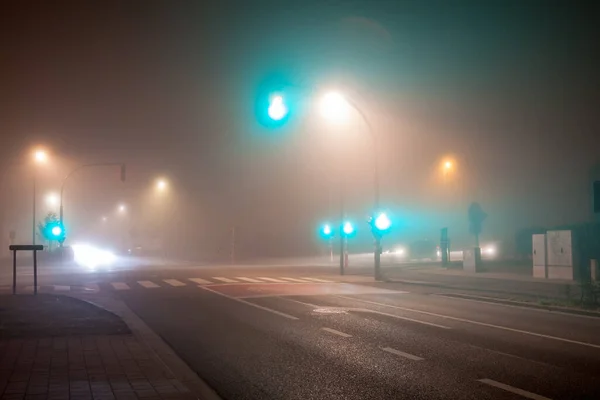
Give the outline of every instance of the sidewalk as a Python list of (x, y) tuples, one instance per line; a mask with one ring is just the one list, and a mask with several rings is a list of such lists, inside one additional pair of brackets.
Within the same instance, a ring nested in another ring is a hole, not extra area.
[(111, 313), (88, 303), (71, 297), (41, 294), (37, 296), (27, 295), (0, 295), (0, 400), (83, 399), (198, 399), (173, 373), (154, 351), (132, 333), (122, 319)]

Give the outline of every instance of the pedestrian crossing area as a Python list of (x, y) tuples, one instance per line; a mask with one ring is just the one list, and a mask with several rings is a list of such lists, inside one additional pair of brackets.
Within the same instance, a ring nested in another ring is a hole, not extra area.
[[(138, 289), (147, 290), (154, 290), (164, 288), (174, 288), (189, 287), (209, 285), (229, 285), (276, 284), (304, 284), (337, 283), (335, 280), (311, 277), (244, 277), (240, 276), (232, 277), (216, 276), (212, 277), (168, 278), (157, 278), (141, 280), (129, 280), (95, 283), (79, 285), (44, 285), (38, 286), (38, 291), (43, 292), (75, 292), (96, 293), (102, 291), (125, 291)], [(17, 292), (33, 292), (34, 286), (21, 286), (17, 288)], [(8, 293), (12, 291), (12, 286), (0, 286), (0, 294), (4, 293)]]

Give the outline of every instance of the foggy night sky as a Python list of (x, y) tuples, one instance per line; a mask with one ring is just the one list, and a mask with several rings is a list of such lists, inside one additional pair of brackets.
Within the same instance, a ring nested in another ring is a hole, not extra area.
[[(345, 164), (347, 211), (354, 220), (361, 223), (373, 204), (370, 142), (361, 122), (344, 129), (332, 129), (306, 104), (291, 107), (290, 123), (278, 131), (259, 126), (254, 108), (260, 83), (275, 74), (296, 85), (349, 88), (357, 93), (379, 139), (382, 202), (398, 221), (391, 242), (428, 236), (436, 240), (439, 228), (448, 225), (455, 242), (468, 244), (466, 209), (471, 201), (478, 200), (489, 214), (482, 240), (512, 240), (516, 229), (584, 221), (589, 218), (589, 169), (600, 160), (599, 59), (600, 7), (581, 1), (241, 1), (225, 2), (161, 1), (4, 1), (0, 7), (0, 154), (5, 183), (0, 197), (2, 234), (23, 221), (13, 215), (30, 211), (9, 199), (7, 173), (21, 163), (31, 145), (45, 144), (56, 156), (75, 164), (92, 161), (125, 161), (132, 173), (125, 187), (109, 183), (115, 176), (97, 175), (108, 182), (91, 198), (95, 185), (83, 181), (70, 197), (82, 225), (87, 213), (97, 218), (105, 206), (126, 197), (132, 202), (156, 173), (168, 176), (178, 197), (168, 235), (171, 245), (213, 256), (227, 252), (229, 227), (236, 225), (242, 254), (257, 256), (298, 254), (318, 251), (314, 235), (318, 223), (338, 219), (339, 187), (338, 162)], [(459, 167), (445, 187), (439, 178), (438, 165), (446, 155), (453, 155)], [(365, 225), (359, 242), (369, 244)]]

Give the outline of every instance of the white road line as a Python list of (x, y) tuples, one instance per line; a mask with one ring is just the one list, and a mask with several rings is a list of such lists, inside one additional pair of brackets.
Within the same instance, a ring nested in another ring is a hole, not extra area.
[(266, 277), (261, 277), (257, 278), (259, 279), (271, 282), (280, 283), (288, 283), (284, 281), (283, 280), (274, 278)]
[(400, 316), (393, 314), (368, 309), (360, 308), (349, 308), (348, 311), (362, 312), (366, 312), (385, 316), (398, 319), (409, 321), (421, 324), (449, 330), (453, 328), (450, 327), (429, 322), (415, 319), (407, 317)]
[(204, 286), (198, 286), (198, 288), (205, 290), (224, 297), (229, 299), (235, 301), (272, 313), (283, 317), (294, 320), (298, 320), (299, 318), (270, 308), (264, 307), (254, 303), (238, 298), (221, 293), (217, 291)]
[(83, 290), (89, 292), (98, 292), (100, 289), (98, 285), (96, 284), (89, 284), (84, 286)]
[(129, 290), (130, 288), (126, 283), (122, 282), (111, 282), (110, 284), (112, 285), (115, 290)]
[(600, 349), (600, 345), (584, 342), (563, 338), (528, 331), (502, 326), (476, 321), (434, 313), (420, 310), (397, 306), (360, 299), (343, 296), (335, 296), (337, 297), (356, 301), (371, 304), (393, 308), (411, 312), (423, 314), (456, 321), (503, 330), (518, 333), (569, 343)]
[(200, 278), (190, 278), (187, 280), (189, 280), (195, 283), (200, 284), (210, 284), (213, 282)]
[(228, 283), (235, 283), (238, 281), (229, 278), (223, 277), (213, 277), (213, 279)]
[(279, 279), (286, 280), (294, 282), (305, 283), (307, 283), (307, 281), (305, 280), (295, 278), (287, 277), (279, 277)]
[(262, 283), (262, 281), (253, 278), (243, 277), (236, 277), (236, 279), (237, 279), (253, 283)]
[(479, 379), (478, 381), (485, 384), (507, 391), (521, 396), (527, 398), (535, 400), (550, 400), (552, 399), (521, 389), (499, 382), (489, 379)]
[(325, 283), (333, 283), (333, 281), (321, 279), (317, 278), (303, 277), (301, 278), (303, 279), (316, 282)]
[(294, 302), (308, 306), (317, 309), (343, 309), (347, 311), (354, 312), (362, 312), (376, 314), (409, 321), (439, 328), (446, 329), (452, 329), (446, 326), (433, 323), (400, 316), (393, 314), (362, 308), (343, 307), (321, 306), (296, 300), (283, 297), (278, 297), (278, 298), (289, 301)]
[(160, 286), (155, 283), (151, 281), (137, 281), (138, 284), (145, 288), (159, 288)]
[(380, 348), (384, 351), (409, 359), (414, 361), (418, 361), (423, 360), (423, 358), (407, 353), (388, 347), (384, 347), (386, 348)]
[(70, 286), (58, 285), (54, 285), (54, 290), (57, 291), (70, 291), (71, 289), (71, 287)]
[(163, 281), (168, 284), (175, 287), (186, 286), (186, 284), (178, 280), (174, 279), (164, 279)]
[(487, 301), (484, 299), (497, 300), (503, 300), (482, 296), (476, 296), (478, 299), (465, 298), (461, 297), (457, 297), (441, 293), (433, 294), (434, 296), (466, 301), (486, 304), (494, 306), (500, 306), (512, 308), (524, 309), (532, 311), (545, 313), (556, 314), (564, 315), (577, 318), (585, 318), (589, 319), (598, 320), (600, 316), (585, 315), (575, 314), (563, 311), (529, 307), (525, 305), (499, 303), (492, 301)]
[(321, 328), (321, 329), (328, 332), (344, 337), (349, 338), (347, 337), (352, 337), (352, 335), (330, 328), (324, 327)]

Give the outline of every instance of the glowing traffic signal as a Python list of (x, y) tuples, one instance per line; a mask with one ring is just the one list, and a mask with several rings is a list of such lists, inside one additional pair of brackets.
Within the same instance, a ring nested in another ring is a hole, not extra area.
[(334, 232), (332, 228), (329, 224), (324, 224), (321, 229), (321, 236), (325, 239), (330, 239), (334, 236)]
[(279, 121), (283, 119), (288, 113), (288, 109), (286, 105), (282, 96), (280, 95), (274, 95), (271, 99), (268, 109), (268, 114), (271, 119), (275, 121)]
[(354, 226), (351, 222), (347, 221), (343, 223), (342, 230), (344, 236), (348, 237), (353, 235), (354, 233), (355, 235), (356, 230)]
[(64, 227), (59, 221), (52, 221), (47, 223), (43, 230), (43, 234), (46, 239), (50, 241), (55, 241), (62, 242), (65, 240), (66, 234)]
[(391, 228), (392, 224), (391, 220), (385, 212), (380, 212), (370, 219), (369, 223), (370, 223), (372, 231), (375, 236), (381, 236), (389, 232)]

